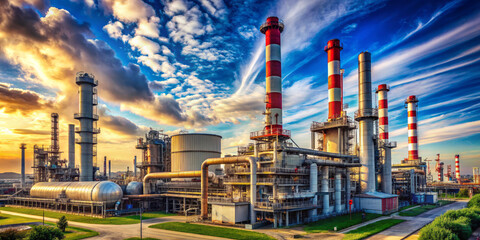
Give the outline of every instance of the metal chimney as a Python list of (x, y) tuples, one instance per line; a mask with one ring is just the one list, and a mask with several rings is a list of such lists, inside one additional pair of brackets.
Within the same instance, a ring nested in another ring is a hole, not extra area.
[(415, 95), (411, 95), (406, 99), (405, 103), (407, 104), (408, 114), (408, 160), (411, 161), (418, 161), (418, 150), (417, 127), (417, 112), (418, 100)]
[(21, 187), (24, 188), (25, 186), (25, 153), (26, 145), (27, 144), (23, 143), (21, 145), (20, 143), (21, 155)]
[(382, 175), (383, 173), (382, 182), (382, 191), (385, 193), (391, 194), (392, 190), (391, 153), (391, 149), (397, 144), (391, 144), (389, 140), (388, 125), (388, 91), (390, 90), (389, 86), (385, 84), (380, 84), (377, 89), (378, 99), (378, 115), (379, 119), (378, 124), (379, 146), (381, 147), (380, 151), (382, 152), (383, 162), (383, 168)]
[(461, 179), (460, 175), (459, 160), (459, 155), (455, 155), (455, 178), (456, 178), (458, 183), (460, 183), (460, 179)]
[(324, 49), (328, 56), (328, 94), (329, 108), (328, 119), (335, 119), (341, 117), (343, 109), (342, 102), (342, 92), (343, 94), (342, 85), (342, 77), (340, 69), (340, 52), (343, 48), (340, 44), (339, 39), (331, 39), (327, 44)]
[(96, 105), (98, 104), (96, 92), (97, 92), (96, 87), (98, 85), (98, 81), (94, 79), (94, 75), (88, 73), (80, 72), (76, 74), (76, 84), (79, 85), (79, 101), (80, 113), (75, 113), (74, 118), (80, 121), (80, 127), (75, 131), (80, 134), (80, 139), (76, 139), (76, 143), (80, 145), (81, 156), (80, 181), (94, 181), (94, 156), (96, 159), (96, 151), (94, 147), (97, 143), (96, 135), (100, 132), (96, 127), (96, 123), (98, 120), (98, 116), (96, 113)]
[(137, 175), (137, 156), (134, 156), (134, 176), (136, 179)]
[(111, 179), (111, 160), (109, 160), (108, 163), (108, 178)]
[(71, 169), (75, 168), (75, 125), (73, 124), (69, 124), (68, 141), (68, 168), (72, 168)]
[(108, 157), (104, 156), (104, 176), (108, 175), (107, 174), (107, 158)]
[(362, 165), (360, 172), (361, 178), (361, 188), (362, 192), (373, 192), (376, 190), (374, 149), (373, 134), (373, 122), (377, 117), (376, 109), (372, 109), (372, 97), (371, 74), (371, 54), (368, 52), (361, 52), (358, 57), (358, 61), (359, 97), (358, 111), (355, 114), (355, 118), (359, 123), (359, 146), (360, 161)]

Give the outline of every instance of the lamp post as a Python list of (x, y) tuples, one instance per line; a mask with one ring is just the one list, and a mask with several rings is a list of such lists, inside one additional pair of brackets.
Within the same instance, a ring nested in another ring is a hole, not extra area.
[(142, 214), (143, 206), (143, 202), (141, 202), (140, 205), (140, 240), (142, 240)]

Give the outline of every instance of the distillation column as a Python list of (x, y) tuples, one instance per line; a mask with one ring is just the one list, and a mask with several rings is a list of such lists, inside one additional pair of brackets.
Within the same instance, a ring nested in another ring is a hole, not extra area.
[(20, 143), (21, 155), (21, 187), (24, 188), (25, 186), (25, 153), (26, 145), (27, 144), (23, 143), (21, 145)]
[(359, 122), (359, 149), (360, 161), (362, 165), (361, 170), (361, 188), (362, 192), (376, 192), (375, 181), (375, 161), (374, 157), (373, 128), (373, 122), (377, 117), (376, 112), (372, 107), (372, 97), (371, 74), (371, 54), (368, 52), (361, 52), (358, 57), (358, 61), (359, 97), (358, 110), (355, 115), (356, 120)]
[[(312, 200), (313, 204), (316, 205), (317, 205), (317, 195), (316, 195), (318, 191), (318, 167), (316, 163), (312, 163), (310, 166), (310, 191), (313, 193), (315, 193), (315, 195)], [(309, 215), (312, 217), (317, 215), (317, 208), (315, 208), (311, 210)]]
[(389, 144), (388, 121), (388, 94), (389, 88), (386, 84), (382, 84), (377, 87), (378, 101), (378, 118), (379, 116), (378, 125), (378, 133), (380, 141), (381, 150), (383, 158), (383, 168), (382, 175), (383, 173), (382, 182), (382, 190), (384, 193), (391, 194), (392, 192), (392, 184), (391, 161), (391, 147), (393, 147)]
[(459, 160), (459, 155), (455, 155), (455, 177), (458, 183), (460, 183), (460, 179), (461, 179), (460, 175)]
[(74, 114), (74, 118), (79, 120), (80, 124), (80, 128), (76, 132), (80, 134), (80, 138), (76, 140), (76, 143), (80, 145), (81, 158), (80, 159), (80, 181), (94, 181), (94, 169), (93, 162), (94, 154), (96, 157), (96, 151), (94, 151), (94, 146), (97, 143), (95, 135), (99, 132), (96, 128), (96, 121), (98, 121), (98, 115), (94, 112), (98, 103), (96, 96), (96, 86), (98, 85), (98, 81), (94, 79), (93, 74), (79, 72), (76, 76), (76, 84), (79, 85), (79, 113)]
[(266, 22), (261, 25), (260, 30), (266, 36), (266, 97), (265, 128), (266, 132), (275, 135), (282, 134), (282, 100), (281, 65), (281, 49), (280, 36), (284, 26), (277, 17), (268, 17)]
[(69, 124), (68, 141), (68, 168), (72, 169), (75, 168), (75, 125), (73, 124)]
[(415, 95), (410, 95), (405, 102), (407, 104), (408, 114), (408, 161), (417, 161), (418, 159), (418, 150), (417, 127), (417, 106), (418, 100)]
[(340, 213), (342, 212), (341, 197), (341, 191), (342, 187), (341, 180), (341, 172), (338, 172), (339, 169), (337, 167), (335, 174), (335, 211), (336, 213)]

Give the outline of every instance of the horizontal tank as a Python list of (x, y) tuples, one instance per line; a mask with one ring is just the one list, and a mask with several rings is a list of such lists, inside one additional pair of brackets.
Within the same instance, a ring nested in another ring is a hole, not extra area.
[(99, 181), (95, 182), (40, 182), (33, 185), (30, 191), (30, 196), (36, 198), (57, 199), (63, 191), (69, 199), (83, 201), (99, 201), (109, 203), (114, 203), (120, 200), (123, 196), (122, 189), (116, 183), (108, 181)]
[[(201, 170), (201, 166), (204, 161), (209, 158), (219, 158), (221, 155), (221, 136), (212, 134), (194, 133), (184, 134), (173, 135), (171, 138), (171, 170), (172, 172)], [(210, 171), (214, 171), (215, 166), (214, 165)]]
[(143, 184), (144, 183), (140, 182), (133, 181), (129, 183), (128, 184), (126, 188), (126, 194), (129, 195), (139, 195), (143, 194)]

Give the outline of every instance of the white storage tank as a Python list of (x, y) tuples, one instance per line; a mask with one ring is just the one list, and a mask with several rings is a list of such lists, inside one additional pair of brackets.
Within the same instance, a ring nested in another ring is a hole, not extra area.
[[(184, 134), (173, 135), (171, 138), (171, 172), (188, 171), (201, 170), (201, 166), (204, 161), (209, 158), (217, 158), (221, 157), (221, 136), (212, 134), (198, 133), (190, 133)], [(209, 168), (211, 172), (212, 170), (219, 166), (211, 166)]]

